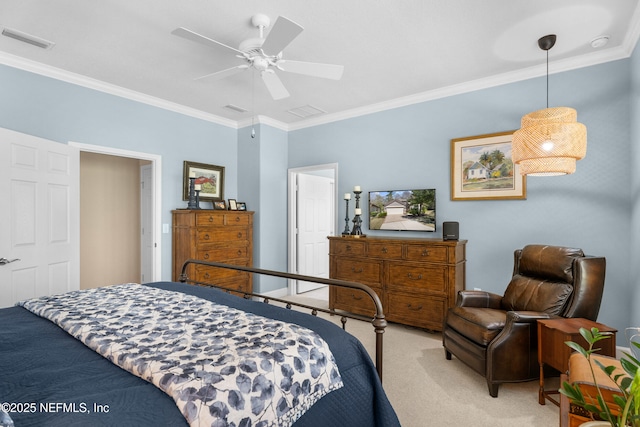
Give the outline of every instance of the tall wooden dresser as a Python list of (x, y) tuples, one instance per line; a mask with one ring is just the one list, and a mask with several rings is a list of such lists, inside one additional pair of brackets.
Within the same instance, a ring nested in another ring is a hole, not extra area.
[[(203, 210), (173, 210), (172, 256), (173, 264), (173, 281), (179, 280), (183, 263), (188, 259), (194, 259), (219, 262), (244, 266), (252, 266), (253, 258), (253, 212), (243, 211)], [(204, 266), (191, 266), (187, 273), (189, 277), (195, 280), (219, 285), (229, 289), (252, 292), (252, 278), (250, 273)]]
[[(458, 291), (465, 288), (466, 240), (454, 241), (444, 241), (440, 239), (373, 237), (360, 238), (342, 237), (330, 237), (330, 278), (351, 281), (366, 284), (376, 291), (381, 300), (387, 320), (441, 332), (446, 311), (455, 304)], [(335, 289), (331, 287), (330, 292), (330, 309), (344, 310), (364, 315), (374, 315), (373, 307), (362, 291), (347, 289)]]

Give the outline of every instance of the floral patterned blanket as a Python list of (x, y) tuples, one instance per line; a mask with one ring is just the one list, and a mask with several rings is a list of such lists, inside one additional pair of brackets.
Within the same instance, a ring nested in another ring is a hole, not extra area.
[(296, 325), (263, 317), (185, 294), (133, 284), (124, 284), (33, 299), (18, 303), (28, 310), (55, 323), (89, 347), (122, 368), (154, 384), (171, 396), (191, 426), (290, 426), (309, 408), (326, 394), (344, 386), (333, 356), (325, 341), (313, 331)]

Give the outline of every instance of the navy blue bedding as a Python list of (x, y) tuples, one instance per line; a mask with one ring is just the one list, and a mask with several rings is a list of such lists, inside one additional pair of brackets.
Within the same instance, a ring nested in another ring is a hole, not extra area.
[[(88, 348), (49, 321), (34, 315), (21, 307), (0, 309), (0, 403), (7, 402), (16, 427), (29, 426), (110, 426), (186, 426), (187, 423), (171, 398), (153, 385), (123, 370)], [(359, 341), (330, 322), (295, 311), (242, 299), (214, 289), (169, 282), (161, 282), (148, 285), (163, 289), (183, 292), (260, 315), (305, 326), (319, 333), (329, 345), (339, 367), (345, 386), (330, 393), (313, 406), (295, 423), (296, 427), (354, 426), (373, 427), (399, 426), (398, 419), (382, 388), (372, 361)]]

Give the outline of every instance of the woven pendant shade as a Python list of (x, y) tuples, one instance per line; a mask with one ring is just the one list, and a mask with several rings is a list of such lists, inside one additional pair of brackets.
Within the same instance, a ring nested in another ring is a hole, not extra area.
[(520, 165), (520, 171), (521, 175), (546, 176), (561, 175), (574, 173), (576, 169), (576, 161), (582, 159), (586, 154), (586, 127), (582, 124), (577, 122), (577, 113), (574, 109), (566, 107), (554, 107), (533, 112), (521, 117), (521, 128), (514, 133), (512, 143), (512, 156), (513, 162)]

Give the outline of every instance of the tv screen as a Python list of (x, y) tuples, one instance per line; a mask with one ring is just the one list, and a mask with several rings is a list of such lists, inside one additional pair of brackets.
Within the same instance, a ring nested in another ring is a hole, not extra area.
[(369, 230), (412, 231), (436, 232), (436, 195), (435, 189), (418, 189), (416, 190), (403, 190), (373, 191), (369, 192)]

